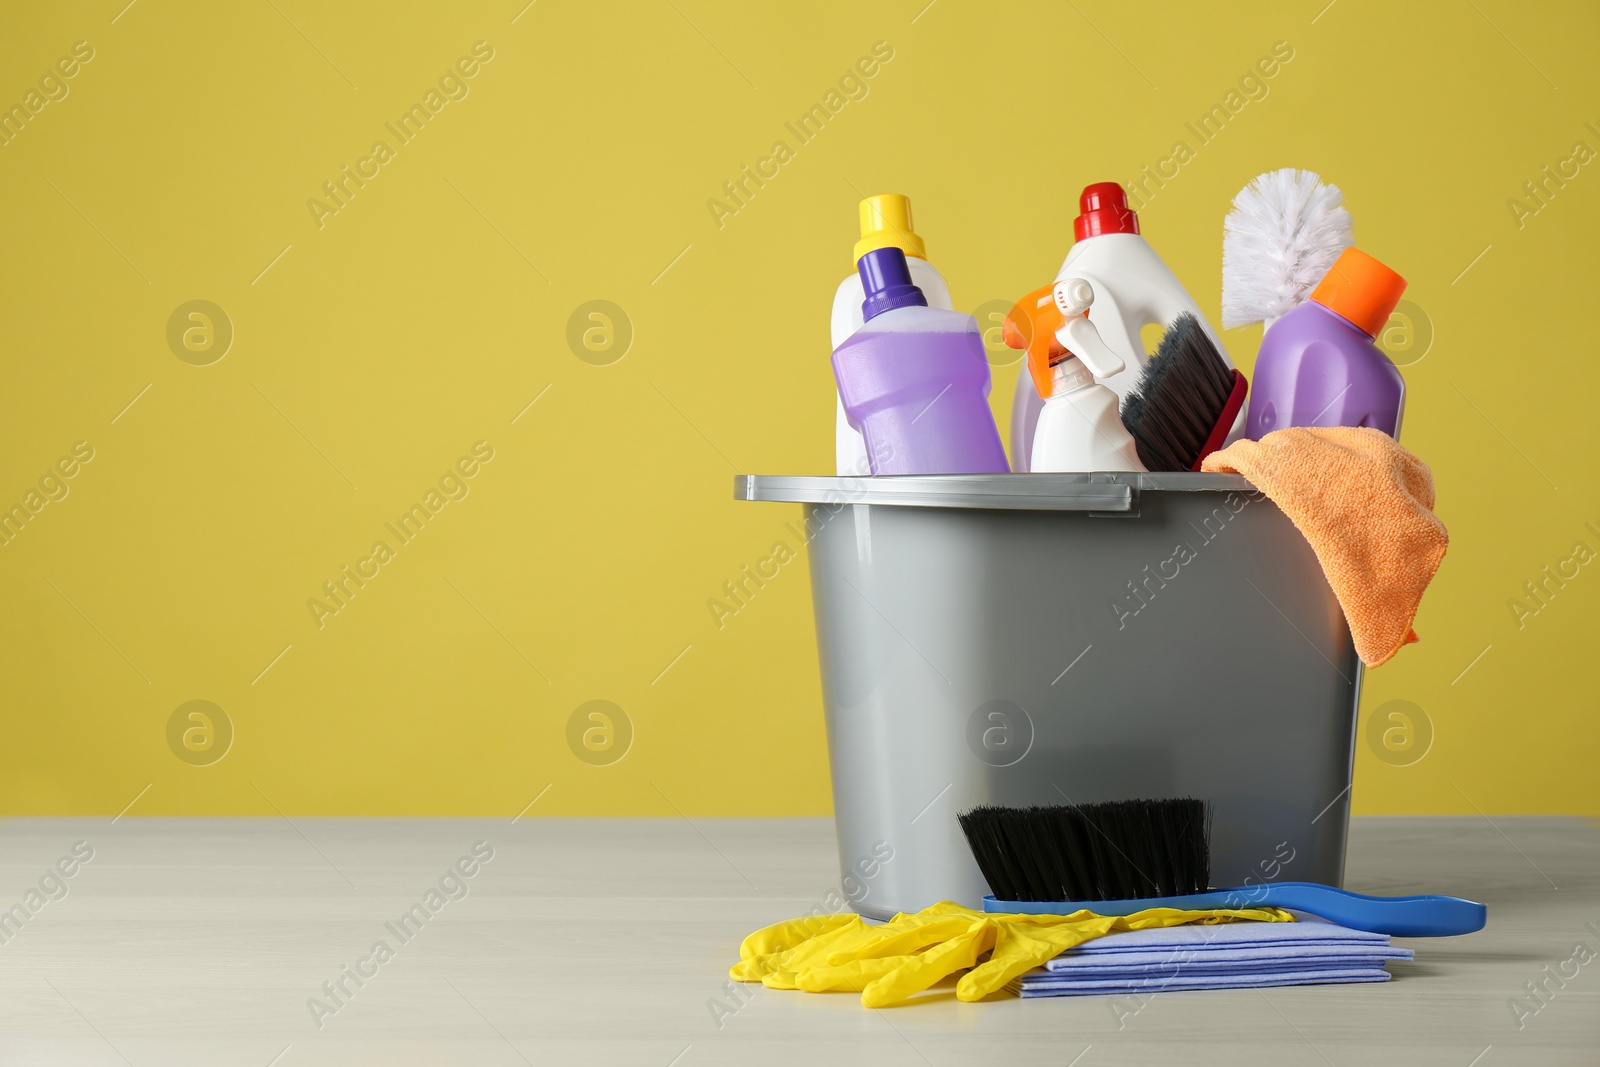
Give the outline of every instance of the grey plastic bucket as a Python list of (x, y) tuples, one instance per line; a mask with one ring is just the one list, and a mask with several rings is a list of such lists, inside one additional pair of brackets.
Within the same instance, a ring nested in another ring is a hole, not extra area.
[(1280, 510), (1239, 476), (1203, 474), (1030, 474), (852, 478), (739, 476), (734, 489), (739, 500), (802, 502), (808, 543), (843, 887), (858, 912), (879, 918), (949, 899), (976, 908), (986, 890), (955, 816), (976, 804), (1061, 804), (1146, 797), (1195, 796), (1213, 803), (1212, 883), (1221, 888), (1280, 879), (1342, 884), (1361, 669), (1342, 612), (1308, 543)]

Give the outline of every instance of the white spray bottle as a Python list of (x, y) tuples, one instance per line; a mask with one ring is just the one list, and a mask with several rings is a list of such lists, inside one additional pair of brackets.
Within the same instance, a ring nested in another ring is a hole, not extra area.
[(1107, 346), (1087, 314), (1095, 301), (1095, 289), (1086, 279), (1073, 277), (1055, 283), (1050, 295), (1062, 323), (1054, 332), (1056, 357), (1051, 358), (1050, 394), (1043, 399), (1032, 448), (1032, 471), (1042, 472), (1145, 471), (1133, 439), (1120, 420), (1118, 394), (1096, 379), (1113, 377), (1126, 369), (1125, 361)]
[[(1108, 348), (1125, 362), (1124, 370), (1105, 378), (1105, 385), (1122, 398), (1137, 385), (1148, 357), (1140, 332), (1148, 325), (1170, 326), (1183, 312), (1193, 315), (1229, 367), (1233, 366), (1218, 335), (1180, 281), (1140, 233), (1137, 214), (1127, 206), (1126, 194), (1118, 183), (1104, 182), (1085, 187), (1080, 197), (1080, 214), (1074, 222), (1075, 240), (1056, 279), (1082, 278), (1091, 284), (1096, 297), (1089, 318)], [(1029, 458), (1043, 401), (1027, 375), (1020, 376), (1015, 390), (1011, 428), (1012, 464), (1015, 471), (1035, 470)], [(1243, 431), (1243, 413), (1229, 439)]]
[[(853, 264), (874, 249), (892, 246), (900, 248), (906, 255), (912, 281), (923, 293), (929, 308), (954, 310), (946, 282), (926, 259), (924, 243), (913, 228), (909, 198), (898, 194), (884, 194), (866, 198), (859, 203), (860, 237), (854, 248)], [(831, 314), (831, 350), (836, 350), (863, 325), (865, 292), (858, 272), (853, 270), (837, 287)], [(863, 435), (850, 425), (841, 399), (836, 399), (836, 473), (840, 476), (865, 476), (871, 472)]]

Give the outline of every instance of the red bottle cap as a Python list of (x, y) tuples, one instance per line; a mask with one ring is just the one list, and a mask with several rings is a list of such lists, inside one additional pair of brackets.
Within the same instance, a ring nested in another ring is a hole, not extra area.
[(1074, 221), (1075, 239), (1080, 241), (1093, 236), (1112, 233), (1140, 233), (1137, 213), (1128, 208), (1124, 188), (1115, 182), (1102, 182), (1087, 186), (1080, 195), (1080, 214)]

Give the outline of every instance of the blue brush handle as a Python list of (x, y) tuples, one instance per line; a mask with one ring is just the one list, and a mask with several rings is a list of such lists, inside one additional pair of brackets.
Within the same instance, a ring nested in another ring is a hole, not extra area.
[(989, 895), (984, 898), (984, 911), (1026, 914), (1066, 914), (1085, 909), (1101, 915), (1119, 916), (1160, 907), (1196, 910), (1253, 908), (1271, 906), (1308, 912), (1346, 928), (1403, 937), (1453, 936), (1474, 932), (1485, 927), (1487, 911), (1485, 904), (1443, 895), (1388, 897), (1364, 895), (1316, 883), (1283, 882), (1179, 896), (1116, 901), (1040, 902), (1000, 901)]

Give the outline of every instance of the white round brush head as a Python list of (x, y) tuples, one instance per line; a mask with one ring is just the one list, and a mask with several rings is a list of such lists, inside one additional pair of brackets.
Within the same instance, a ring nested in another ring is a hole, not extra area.
[(1344, 249), (1353, 244), (1351, 215), (1342, 205), (1342, 194), (1336, 186), (1326, 184), (1313, 172), (1287, 168), (1259, 175), (1236, 196), (1224, 223), (1222, 295), (1222, 327), (1228, 329), (1256, 322), (1270, 323), (1304, 301)]

